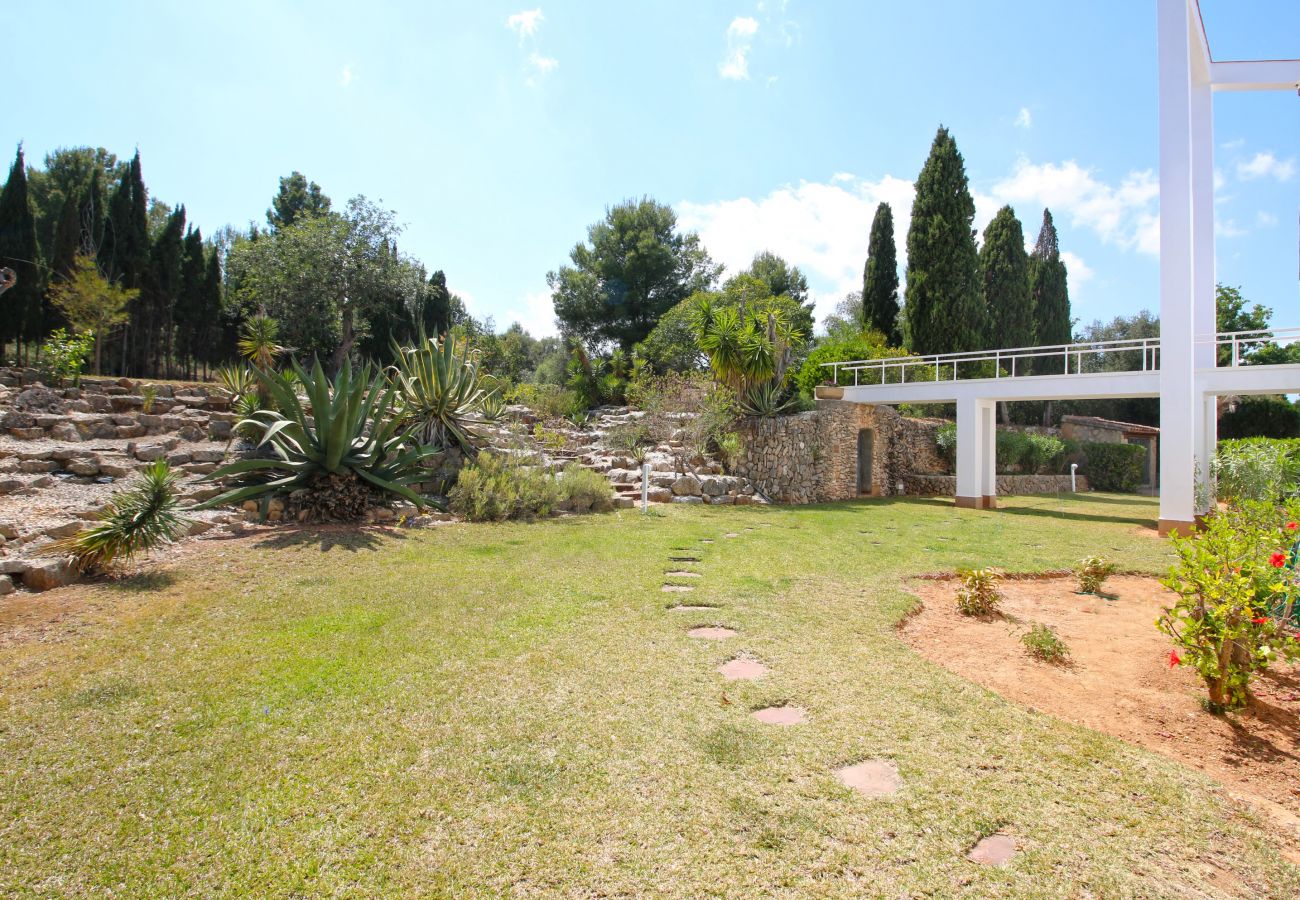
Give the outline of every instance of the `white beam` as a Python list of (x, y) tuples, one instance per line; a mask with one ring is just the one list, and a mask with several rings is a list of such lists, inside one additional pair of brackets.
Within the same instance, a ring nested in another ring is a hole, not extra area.
[(1214, 91), (1249, 91), (1294, 90), (1300, 89), (1300, 59), (1285, 60), (1233, 61), (1211, 62), (1210, 67), (1210, 81)]

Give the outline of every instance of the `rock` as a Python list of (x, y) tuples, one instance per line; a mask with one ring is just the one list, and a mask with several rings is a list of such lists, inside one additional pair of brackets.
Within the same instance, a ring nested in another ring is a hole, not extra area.
[(636, 502), (634, 498), (630, 496), (618, 496), (613, 499), (613, 506), (617, 509), (626, 509), (635, 508)]
[(647, 492), (647, 499), (651, 502), (656, 502), (661, 503), (673, 501), (673, 494), (668, 488), (658, 487), (650, 487)]
[(26, 487), (26, 482), (21, 479), (13, 478), (0, 479), (0, 495), (12, 493), (19, 491)]
[(23, 559), (4, 559), (0, 561), (0, 573), (11, 576), (15, 575), (20, 576), (28, 570), (31, 566), (27, 560)]
[(171, 448), (164, 443), (158, 444), (143, 444), (135, 447), (133, 453), (134, 457), (138, 460), (146, 462), (150, 462), (165, 457)]
[(8, 522), (0, 523), (0, 535), (9, 540), (15, 540), (19, 534), (18, 528), (15, 524)]
[(733, 501), (734, 505), (752, 505), (754, 501), (751, 495), (742, 494), (734, 497)]
[(215, 463), (197, 463), (184, 466), (184, 471), (189, 474), (198, 475), (208, 475), (215, 471), (219, 466)]
[(219, 463), (223, 461), (225, 454), (223, 450), (217, 449), (197, 449), (190, 452), (191, 460), (197, 463)]
[(116, 426), (115, 431), (116, 437), (126, 439), (142, 437), (148, 433), (148, 429), (144, 426), (140, 424), (131, 424), (133, 425)]
[(33, 411), (60, 412), (63, 408), (63, 398), (57, 392), (38, 384), (22, 391), (14, 398), (13, 405), (19, 409)]
[(710, 497), (717, 497), (723, 495), (726, 491), (726, 486), (720, 479), (714, 478), (708, 478), (701, 481), (701, 493)]
[(30, 590), (37, 591), (43, 591), (65, 586), (74, 582), (77, 577), (76, 572), (66, 560), (45, 560), (35, 562), (22, 576), (23, 585)]
[(231, 436), (233, 429), (232, 423), (221, 421), (212, 421), (209, 425), (209, 435), (212, 440), (228, 440)]
[(6, 595), (12, 593), (15, 589), (11, 576), (7, 575), (0, 575), (0, 596)]
[(214, 523), (204, 520), (192, 520), (189, 525), (187, 534), (191, 537), (205, 533), (214, 527)]
[(135, 384), (130, 378), (123, 377), (116, 380), (116, 386), (129, 391), (135, 389)]
[(703, 497), (698, 496), (683, 495), (679, 496), (673, 496), (673, 503), (701, 504), (704, 503)]
[(184, 440), (193, 442), (202, 441), (207, 437), (207, 433), (205, 429), (193, 424), (188, 424), (177, 430), (178, 436)]
[(44, 429), (33, 427), (10, 427), (10, 434), (17, 439), (22, 440), (37, 440), (45, 437), (45, 433)]
[(82, 526), (79, 521), (73, 520), (45, 527), (39, 533), (51, 538), (56, 539), (72, 536), (80, 532)]
[(697, 496), (701, 493), (699, 480), (691, 475), (684, 475), (674, 481), (671, 488), (673, 495), (680, 497)]
[(165, 459), (168, 464), (175, 467), (187, 464), (191, 461), (192, 456), (189, 452), (178, 450), (166, 454)]
[(33, 489), (43, 489), (54, 485), (54, 479), (49, 475), (41, 475), (28, 483), (28, 488)]
[(710, 504), (733, 505), (736, 503), (737, 499), (735, 496), (728, 495), (712, 496), (710, 500)]
[(59, 469), (58, 463), (51, 460), (34, 459), (21, 461), (18, 466), (18, 471), (29, 474), (37, 474), (48, 473)]
[(101, 475), (108, 476), (115, 479), (124, 478), (130, 475), (133, 470), (124, 465), (109, 463), (99, 463), (98, 470)]
[(241, 505), (241, 509), (246, 512), (253, 513), (257, 513), (259, 504), (254, 500), (246, 500)]

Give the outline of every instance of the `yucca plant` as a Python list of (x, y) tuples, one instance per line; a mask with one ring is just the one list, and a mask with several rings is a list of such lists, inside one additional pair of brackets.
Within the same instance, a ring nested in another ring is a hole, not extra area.
[(128, 488), (114, 493), (105, 509), (100, 512), (98, 523), (56, 543), (56, 551), (69, 554), (72, 563), (79, 571), (87, 573), (105, 571), (115, 563), (172, 542), (181, 537), (191, 523), (178, 513), (177, 477), (165, 460), (158, 459), (142, 470), (140, 479)]
[(310, 518), (350, 520), (362, 517), (377, 493), (394, 494), (421, 506), (432, 504), (409, 487), (428, 476), (420, 462), (437, 451), (418, 446), (413, 438), (418, 425), (405, 425), (395, 409), (398, 390), (367, 364), (355, 375), (348, 360), (333, 379), (326, 376), (318, 359), (309, 373), (295, 361), (292, 368), (306, 395), (301, 399), (294, 389), (294, 382), (279, 373), (259, 369), (254, 372), (262, 388), (270, 394), (278, 410), (260, 410), (236, 426), (260, 428), (262, 445), (270, 446), (275, 458), (240, 459), (219, 469), (203, 480), (235, 479), (237, 486), (195, 507), (199, 509), (257, 499), (264, 510), (275, 495), (289, 496), (291, 507), (306, 511)]
[(242, 398), (256, 391), (257, 380), (251, 368), (244, 364), (228, 364), (218, 368), (215, 374), (218, 382), (227, 394), (233, 407)]
[(264, 369), (273, 368), (277, 358), (287, 352), (287, 348), (278, 343), (279, 329), (278, 322), (272, 317), (260, 313), (250, 317), (243, 323), (237, 345), (240, 354), (257, 368)]
[(411, 428), (421, 445), (443, 451), (456, 445), (468, 455), (474, 455), (473, 434), (466, 420), (467, 416), (478, 409), (486, 395), (478, 365), (476, 352), (456, 346), (456, 341), (450, 338), (439, 341), (422, 334), (414, 347), (404, 347), (394, 344), (397, 363), (390, 368), (391, 383), (397, 392), (397, 412), (403, 426)]

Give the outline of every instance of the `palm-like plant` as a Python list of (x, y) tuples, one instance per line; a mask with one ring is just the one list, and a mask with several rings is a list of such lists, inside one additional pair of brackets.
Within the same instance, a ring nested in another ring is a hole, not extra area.
[(176, 475), (165, 460), (158, 459), (143, 470), (141, 479), (129, 488), (115, 493), (100, 514), (98, 523), (56, 544), (56, 550), (69, 553), (73, 565), (82, 572), (104, 571), (114, 563), (174, 541), (182, 535), (190, 523), (178, 513), (178, 495)]
[(232, 406), (242, 398), (255, 391), (257, 386), (257, 380), (250, 367), (243, 364), (228, 364), (217, 369), (215, 374), (218, 382), (227, 393)]
[(750, 387), (745, 393), (738, 398), (737, 407), (742, 415), (761, 417), (776, 417), (796, 405), (797, 397), (787, 393), (784, 387), (776, 381), (767, 381)]
[(278, 322), (273, 318), (262, 313), (250, 317), (243, 323), (237, 345), (240, 354), (257, 368), (268, 370), (273, 368), (277, 358), (289, 350), (278, 343), (279, 331)]
[(391, 381), (398, 394), (397, 409), (403, 424), (412, 428), (421, 444), (441, 451), (456, 446), (469, 455), (474, 455), (473, 433), (466, 421), (466, 416), (479, 409), (487, 395), (477, 361), (477, 353), (463, 347), (459, 350), (451, 337), (440, 342), (422, 334), (415, 346), (403, 348), (395, 344), (396, 364), (390, 368)]
[(707, 296), (701, 295), (691, 313), (691, 324), (700, 347), (709, 358), (711, 367), (716, 379), (743, 397), (755, 386), (768, 382), (782, 383), (796, 347), (802, 343), (803, 337), (786, 319), (781, 310), (774, 308), (749, 313), (743, 306), (717, 308)]
[(277, 409), (259, 410), (236, 427), (253, 426), (261, 430), (261, 443), (270, 446), (275, 458), (240, 459), (206, 476), (205, 480), (236, 479), (237, 486), (195, 507), (199, 509), (253, 499), (262, 500), (264, 511), (272, 496), (291, 495), (292, 503), (321, 518), (360, 519), (375, 493), (392, 493), (423, 507), (431, 503), (409, 487), (428, 477), (420, 462), (436, 451), (419, 447), (413, 439), (416, 427), (404, 424), (395, 409), (398, 391), (368, 364), (354, 375), (350, 362), (345, 361), (338, 374), (330, 380), (317, 360), (309, 373), (294, 361), (293, 370), (306, 396), (298, 397), (292, 380), (276, 372), (259, 369), (254, 372), (262, 388), (269, 393)]

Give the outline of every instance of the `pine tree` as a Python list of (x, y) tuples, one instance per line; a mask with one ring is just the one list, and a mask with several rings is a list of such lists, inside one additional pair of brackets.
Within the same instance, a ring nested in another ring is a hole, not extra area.
[(907, 240), (908, 258), (906, 297), (906, 321), (911, 350), (918, 354), (933, 354), (983, 349), (985, 316), (979, 282), (979, 270), (973, 223), (975, 211), (961, 154), (946, 128), (939, 127), (928, 158), (919, 176)]
[(22, 342), (31, 342), (41, 337), (43, 324), (42, 302), (43, 288), (43, 268), (40, 258), (34, 214), (30, 198), (23, 150), (20, 144), (0, 198), (0, 267), (12, 268), (17, 277), (17, 284), (0, 299), (0, 355), (8, 342), (14, 342), (16, 350)]
[(862, 298), (864, 323), (868, 328), (876, 330), (885, 335), (890, 346), (901, 346), (902, 338), (899, 326), (898, 275), (892, 209), (888, 203), (880, 203), (875, 213), (869, 238), (868, 257), (864, 269), (864, 282)]
[(1072, 339), (1072, 325), (1066, 267), (1060, 256), (1058, 237), (1050, 211), (1045, 209), (1042, 226), (1029, 261), (1031, 303), (1035, 313), (1034, 343), (1038, 345), (1068, 344)]
[(1003, 206), (987, 226), (979, 256), (982, 286), (988, 313), (989, 345), (1003, 348), (1028, 347), (1035, 341), (1035, 321), (1029, 277), (1029, 266), (1021, 224), (1010, 206)]

